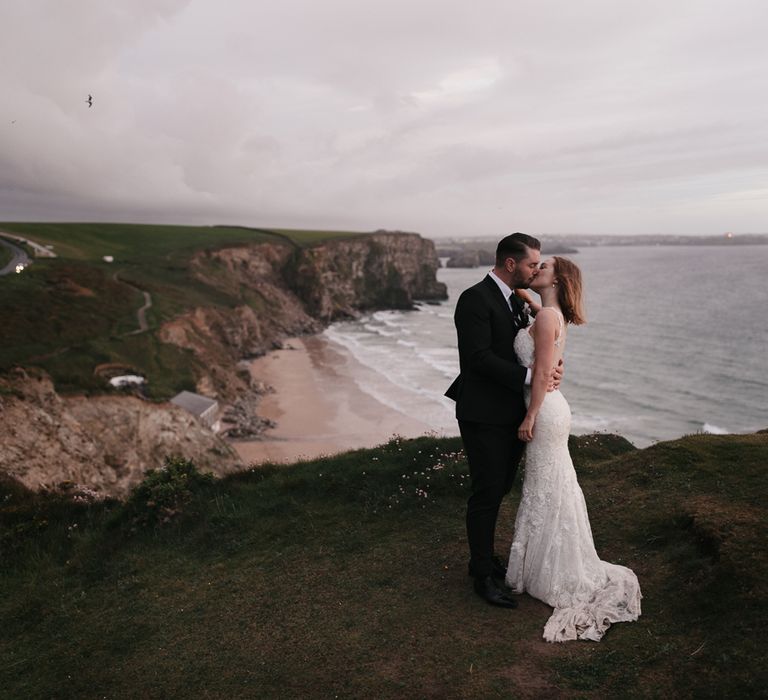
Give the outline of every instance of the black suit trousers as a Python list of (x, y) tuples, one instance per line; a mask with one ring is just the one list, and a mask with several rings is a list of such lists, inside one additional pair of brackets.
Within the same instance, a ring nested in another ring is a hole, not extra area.
[(470, 555), (470, 565), (474, 577), (491, 575), (496, 523), (499, 509), (504, 496), (511, 490), (526, 444), (517, 438), (517, 425), (497, 425), (459, 420), (459, 426), (469, 466), (471, 483), (471, 494), (467, 505), (466, 524)]

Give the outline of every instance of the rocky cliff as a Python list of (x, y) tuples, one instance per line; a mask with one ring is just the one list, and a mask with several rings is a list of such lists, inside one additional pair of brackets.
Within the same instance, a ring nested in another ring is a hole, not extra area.
[(164, 324), (160, 330), (161, 340), (192, 351), (198, 361), (197, 392), (231, 402), (241, 400), (262, 387), (254, 387), (248, 372), (233, 371), (239, 360), (261, 355), (279, 346), (286, 337), (318, 332), (330, 322), (369, 310), (388, 308), (409, 309), (418, 300), (434, 300), (447, 298), (445, 285), (436, 280), (438, 261), (433, 244), (416, 234), (379, 232), (366, 236), (336, 239), (306, 249), (272, 242), (200, 252), (191, 259), (190, 269), (194, 278), (238, 301), (232, 308), (198, 307)]
[(2, 437), (0, 441), (0, 470), (10, 474), (30, 488), (70, 481), (120, 498), (140, 481), (146, 469), (161, 466), (165, 456), (180, 455), (194, 460), (203, 470), (222, 475), (242, 467), (240, 460), (229, 446), (185, 411), (171, 404), (153, 404), (131, 396), (59, 397), (46, 374), (17, 369), (0, 378), (0, 418)]
[(301, 250), (287, 268), (288, 276), (286, 282), (295, 291), (312, 316), (328, 322), (366, 310), (385, 308), (405, 309), (412, 308), (414, 300), (435, 300), (448, 298), (445, 285), (437, 281), (435, 276), (439, 263), (433, 243), (415, 234), (379, 231), (369, 236), (349, 239), (331, 240), (324, 244)]

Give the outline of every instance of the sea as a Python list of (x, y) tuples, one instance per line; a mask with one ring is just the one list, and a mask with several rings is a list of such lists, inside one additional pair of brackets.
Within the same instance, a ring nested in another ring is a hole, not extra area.
[[(607, 432), (622, 435), (639, 447), (693, 433), (747, 433), (768, 427), (768, 291), (768, 246), (609, 246), (584, 248), (569, 257), (582, 268), (588, 323), (569, 329), (565, 358), (565, 375), (561, 388), (572, 409), (572, 434)], [(442, 395), (458, 372), (457, 340), (452, 316), (460, 292), (483, 278), (488, 270), (439, 268), (437, 278), (448, 286), (449, 300), (438, 304), (421, 304), (413, 311), (377, 311), (353, 321), (334, 323), (323, 333), (331, 346), (355, 360), (347, 364), (358, 387), (382, 403), (429, 426), (436, 435), (458, 435), (453, 402)]]

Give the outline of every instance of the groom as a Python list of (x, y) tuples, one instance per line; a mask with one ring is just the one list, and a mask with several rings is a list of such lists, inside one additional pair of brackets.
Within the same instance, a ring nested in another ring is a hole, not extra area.
[[(523, 302), (512, 292), (516, 288), (527, 288), (537, 274), (540, 261), (540, 241), (523, 233), (514, 233), (499, 241), (494, 267), (482, 281), (464, 291), (457, 302), (454, 318), (458, 339), (460, 373), (445, 395), (456, 401), (456, 415), (470, 470), (471, 494), (467, 504), (466, 523), (470, 554), (469, 573), (474, 579), (474, 591), (490, 604), (510, 608), (518, 606), (503, 583), (506, 566), (499, 557), (494, 556), (494, 538), (497, 515), (503, 498), (511, 489), (525, 446), (517, 437), (517, 429), (525, 415), (524, 386), (530, 384), (531, 370), (520, 365), (513, 349), (516, 334), (529, 324)], [(558, 367), (552, 373), (549, 390), (558, 386), (563, 371)]]

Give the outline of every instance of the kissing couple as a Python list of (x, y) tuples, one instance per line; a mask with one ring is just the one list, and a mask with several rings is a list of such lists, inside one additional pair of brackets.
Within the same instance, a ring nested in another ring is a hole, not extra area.
[[(543, 638), (552, 643), (578, 639), (599, 641), (612, 623), (637, 620), (641, 612), (641, 593), (637, 577), (630, 569), (600, 560), (595, 549), (585, 502), (568, 449), (571, 415), (567, 401), (559, 391), (568, 326), (584, 324), (581, 271), (572, 261), (558, 256), (541, 261), (539, 240), (516, 232), (499, 241), (494, 267), (483, 280), (462, 292), (453, 317), (457, 328), (460, 374), (445, 394), (456, 402), (456, 415), (469, 467), (471, 488), (465, 519), (470, 553), (469, 574), (474, 578), (474, 591), (489, 604), (507, 608), (518, 607), (513, 594), (527, 593), (555, 608), (544, 628)], [(517, 468), (525, 453), (525, 468), (522, 496), (516, 516), (513, 541), (506, 562), (494, 554), (495, 527), (501, 502), (513, 485)], [(534, 302), (527, 289), (538, 293), (542, 303)], [(530, 326), (528, 308), (536, 315)]]

